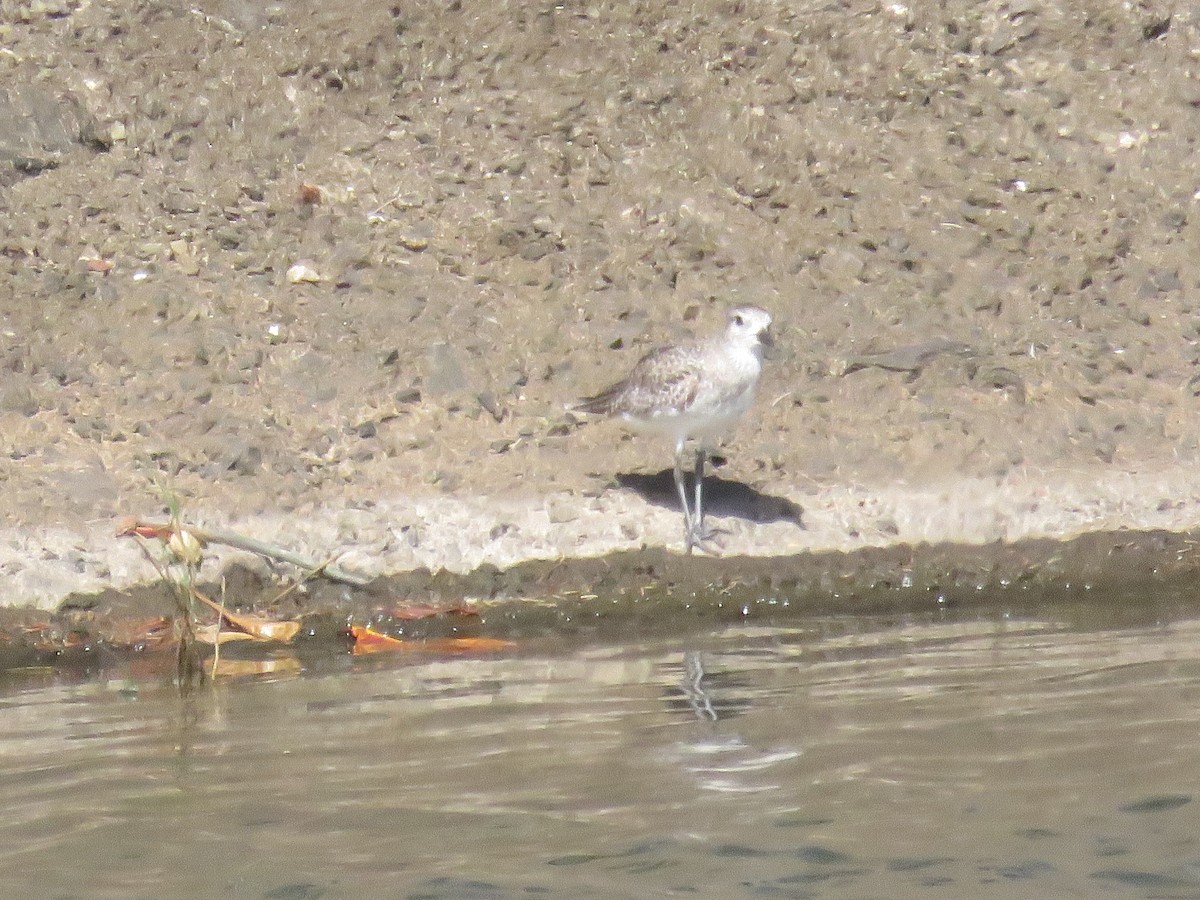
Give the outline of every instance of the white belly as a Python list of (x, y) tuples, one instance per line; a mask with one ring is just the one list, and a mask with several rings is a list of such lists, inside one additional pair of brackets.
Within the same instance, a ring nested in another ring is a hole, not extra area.
[(666, 435), (678, 446), (689, 440), (694, 440), (709, 448), (736, 424), (753, 403), (755, 386), (752, 381), (741, 391), (735, 394), (709, 398), (702, 395), (687, 409), (681, 412), (667, 413), (646, 418), (622, 416), (623, 421), (633, 430), (644, 433)]

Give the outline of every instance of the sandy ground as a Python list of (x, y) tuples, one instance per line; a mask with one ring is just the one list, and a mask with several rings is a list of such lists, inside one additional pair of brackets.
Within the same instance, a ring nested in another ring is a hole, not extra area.
[(362, 4), (39, 0), (5, 6), (0, 36), (0, 601), (51, 606), (69, 592), (142, 582), (153, 574), (132, 544), (111, 537), (120, 515), (161, 516), (164, 490), (180, 498), (185, 518), (237, 529), (377, 574), (423, 566), (453, 570), (645, 548), (682, 549), (682, 528), (667, 473), (671, 448), (564, 412), (566, 404), (611, 382), (656, 343), (719, 329), (729, 304), (755, 302), (774, 313), (778, 344), (754, 411), (731, 438), (711, 496), (728, 556), (769, 556), (939, 541), (981, 544), (1127, 528), (1193, 529), (1200, 520), (1197, 289), (1200, 285), (1200, 16), (1183, 3), (807, 2)]

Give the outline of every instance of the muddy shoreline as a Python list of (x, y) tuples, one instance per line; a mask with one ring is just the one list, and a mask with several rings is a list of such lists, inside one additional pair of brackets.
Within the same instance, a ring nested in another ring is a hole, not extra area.
[[(1078, 618), (1080, 627), (1149, 626), (1171, 621), (1195, 608), (1200, 535), (1157, 531), (1095, 533), (1065, 541), (1046, 539), (982, 546), (947, 545), (895, 546), (770, 558), (741, 557), (703, 558), (650, 549), (620, 552), (597, 558), (527, 561), (504, 569), (486, 565), (465, 573), (420, 570), (382, 577), (359, 589), (318, 579), (281, 598), (279, 581), (258, 567), (228, 566), (220, 579), (201, 586), (208, 595), (229, 597), (228, 610), (301, 623), (299, 636), (284, 642), (249, 642), (222, 647), (223, 674), (280, 674), (304, 666), (329, 667), (338, 658), (361, 652), (349, 630), (353, 625), (404, 642), (388, 650), (409, 654), (512, 653), (551, 634), (584, 642), (665, 631), (679, 637), (729, 624), (781, 625), (818, 616), (880, 616), (919, 620), (942, 615), (1037, 621), (1047, 609)], [(0, 673), (58, 673), (58, 677), (89, 677), (100, 671), (140, 672), (142, 677), (172, 672), (174, 599), (162, 584), (68, 596), (53, 612), (11, 607), (0, 609)]]

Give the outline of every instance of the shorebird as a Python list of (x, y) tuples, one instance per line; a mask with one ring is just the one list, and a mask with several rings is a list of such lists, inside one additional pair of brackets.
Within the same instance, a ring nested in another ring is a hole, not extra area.
[[(687, 554), (708, 539), (703, 527), (703, 477), (707, 456), (715, 441), (735, 424), (751, 405), (761, 372), (764, 349), (772, 344), (770, 314), (757, 306), (745, 306), (731, 309), (724, 333), (712, 339), (656, 348), (642, 358), (625, 379), (573, 406), (573, 411), (617, 417), (634, 430), (668, 435), (675, 443), (674, 480), (683, 510)], [(683, 468), (684, 448), (690, 440), (696, 443), (694, 475), (694, 504), (689, 508)]]

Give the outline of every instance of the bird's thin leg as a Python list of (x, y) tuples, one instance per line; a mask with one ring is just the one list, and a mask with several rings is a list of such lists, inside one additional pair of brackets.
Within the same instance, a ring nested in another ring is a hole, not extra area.
[(694, 546), (708, 553), (715, 553), (722, 544), (716, 538), (719, 529), (711, 531), (706, 529), (704, 524), (703, 483), (708, 451), (701, 446), (696, 452), (694, 475), (695, 480), (694, 491), (694, 503), (689, 524), (688, 549), (689, 554)]
[(674, 480), (680, 499), (684, 518), (686, 550), (690, 555), (693, 545), (693, 520), (689, 508), (683, 470), (683, 442), (681, 441), (676, 449), (674, 469)]

